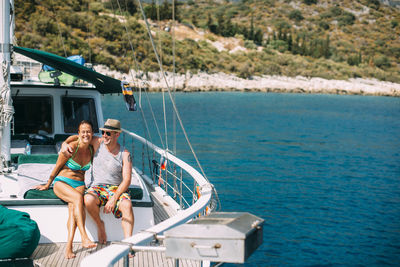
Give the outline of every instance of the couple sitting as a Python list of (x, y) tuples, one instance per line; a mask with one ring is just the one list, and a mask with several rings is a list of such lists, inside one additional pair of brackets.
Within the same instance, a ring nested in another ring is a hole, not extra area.
[[(82, 241), (82, 246), (88, 249), (97, 246), (88, 236), (85, 229), (85, 207), (97, 226), (99, 243), (105, 244), (107, 240), (104, 223), (99, 216), (100, 206), (104, 206), (104, 213), (113, 213), (116, 218), (122, 218), (122, 227), (125, 238), (132, 235), (134, 219), (130, 197), (127, 191), (131, 182), (132, 159), (129, 152), (117, 142), (122, 128), (118, 120), (108, 119), (102, 129), (102, 138), (94, 137), (92, 123), (83, 120), (78, 126), (78, 136), (70, 136), (63, 144), (56, 163), (47, 184), (36, 186), (38, 190), (48, 190), (53, 183), (54, 192), (59, 198), (68, 203), (69, 216), (67, 224), (68, 236), (65, 257), (69, 259), (75, 257), (72, 247), (76, 226), (80, 230)], [(85, 191), (85, 185), (84, 181), (85, 171), (89, 169), (92, 164), (92, 186)]]

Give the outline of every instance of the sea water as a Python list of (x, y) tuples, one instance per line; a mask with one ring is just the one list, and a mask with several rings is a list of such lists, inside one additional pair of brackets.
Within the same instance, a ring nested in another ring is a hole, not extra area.
[[(175, 95), (176, 104), (182, 121), (191, 143), (208, 178), (218, 191), (223, 211), (246, 211), (265, 219), (263, 238), (264, 242), (248, 260), (245, 266), (309, 266), (313, 265), (344, 266), (371, 266), (400, 265), (400, 98), (385, 97), (289, 94), (244, 93), (179, 93)], [(170, 102), (166, 101), (168, 131), (164, 130), (162, 93), (141, 95), (141, 105), (146, 112), (127, 113), (121, 96), (104, 96), (104, 117), (120, 117), (124, 128), (138, 132), (143, 136), (143, 117), (147, 122), (152, 133), (157, 133), (151, 114), (149, 103), (156, 118), (161, 135), (167, 134), (168, 138), (159, 139), (158, 134), (152, 135), (152, 141), (172, 150), (174, 145), (172, 134), (173, 119)], [(194, 160), (177, 121), (177, 156), (195, 165)]]

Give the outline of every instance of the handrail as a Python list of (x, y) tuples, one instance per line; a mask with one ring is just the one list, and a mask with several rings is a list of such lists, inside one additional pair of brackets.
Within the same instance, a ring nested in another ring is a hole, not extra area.
[[(148, 245), (154, 238), (157, 235), (163, 234), (163, 232), (197, 217), (199, 213), (203, 212), (211, 201), (212, 193), (212, 185), (195, 169), (188, 164), (166, 151), (162, 149), (140, 136), (124, 129), (121, 130), (125, 133), (139, 141), (153, 150), (157, 153), (163, 156), (183, 169), (193, 178), (200, 187), (201, 197), (191, 206), (184, 210), (180, 210), (176, 215), (162, 222), (123, 240), (120, 244), (111, 245), (95, 253), (88, 256), (82, 260), (81, 265), (83, 267), (102, 266), (107, 267), (112, 266), (120, 259), (127, 256), (129, 252), (128, 248), (133, 245)], [(156, 189), (159, 186), (153, 183), (153, 185)]]

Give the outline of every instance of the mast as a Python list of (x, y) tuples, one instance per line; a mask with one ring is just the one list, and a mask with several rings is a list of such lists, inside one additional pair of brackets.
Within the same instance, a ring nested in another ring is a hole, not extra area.
[(10, 24), (10, 18), (11, 14), (9, 10), (13, 9), (12, 4), (9, 0), (0, 0), (1, 11), (0, 14), (0, 61), (1, 66), (0, 71), (0, 139), (1, 143), (0, 150), (0, 172), (9, 171), (10, 161), (10, 145), (11, 141), (10, 132), (10, 124), (14, 111), (12, 104), (10, 84), (10, 58), (11, 53), (10, 32), (11, 25)]

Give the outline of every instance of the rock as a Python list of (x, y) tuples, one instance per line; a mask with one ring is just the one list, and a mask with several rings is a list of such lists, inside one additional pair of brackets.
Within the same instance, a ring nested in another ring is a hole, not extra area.
[(128, 74), (124, 74), (109, 70), (103, 66), (97, 66), (96, 70), (104, 74), (120, 79), (125, 79), (134, 85), (140, 80), (136, 78), (132, 79), (132, 77), (149, 77), (146, 82), (149, 86), (149, 91), (156, 92), (167, 88), (167, 84), (172, 91), (174, 86), (177, 91), (189, 92), (206, 91), (232, 91), (255, 92), (271, 92), (294, 93), (310, 93), (339, 94), (364, 95), (389, 96), (400, 97), (400, 84), (390, 82), (380, 81), (375, 79), (355, 78), (347, 80), (330, 80), (316, 77), (310, 78), (299, 76), (295, 77), (275, 76), (266, 75), (260, 76), (253, 76), (252, 79), (243, 79), (231, 74), (221, 73), (216, 73), (210, 74), (202, 72), (195, 74), (188, 72), (184, 74), (178, 74), (166, 73), (165, 78), (160, 72), (143, 74), (132, 71)]

